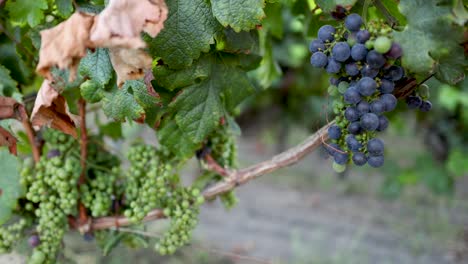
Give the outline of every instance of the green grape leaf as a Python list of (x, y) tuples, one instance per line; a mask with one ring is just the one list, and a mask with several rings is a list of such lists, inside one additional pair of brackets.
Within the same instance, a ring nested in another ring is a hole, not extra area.
[[(459, 56), (452, 54), (453, 50), (457, 48), (462, 36), (461, 29), (452, 23), (450, 17), (451, 11), (449, 7), (437, 5), (438, 0), (402, 0), (399, 5), (401, 13), (407, 17), (407, 24), (402, 32), (394, 32), (395, 40), (401, 44), (404, 52), (402, 59), (403, 66), (412, 72), (419, 74), (427, 75), (435, 69), (438, 61), (443, 59), (447, 60), (450, 56)], [(459, 65), (447, 65), (443, 67), (444, 71), (450, 70), (451, 67), (459, 68)]]
[(44, 18), (44, 12), (48, 7), (47, 0), (11, 0), (6, 2), (6, 10), (9, 12), (11, 20), (12, 21), (21, 25), (25, 25), (27, 22), (32, 28), (40, 24)]
[[(9, 70), (5, 67), (2, 65), (0, 65), (0, 96), (9, 96), (12, 94), (12, 90), (16, 90), (17, 84), (15, 80), (11, 78), (10, 74), (10, 70)], [(13, 89), (11, 90), (10, 90), (8, 89)]]
[(172, 154), (173, 153), (182, 159), (186, 159), (192, 156), (196, 150), (200, 148), (201, 144), (196, 144), (189, 139), (189, 138), (185, 136), (184, 132), (180, 129), (174, 121), (170, 121), (163, 124), (161, 128), (157, 133), (159, 142), (171, 150)]
[(281, 69), (279, 65), (274, 58), (273, 53), (273, 47), (272, 42), (270, 37), (267, 37), (266, 32), (262, 30), (259, 32), (260, 36), (260, 41), (262, 49), (263, 54), (263, 58), (260, 64), (260, 67), (251, 73), (257, 80), (259, 85), (264, 89), (269, 88), (274, 81), (281, 77), (282, 73)]
[(210, 66), (208, 60), (202, 60), (191, 67), (183, 69), (178, 71), (172, 70), (165, 66), (159, 66), (155, 67), (153, 73), (155, 77), (157, 84), (171, 91), (176, 89), (186, 87), (195, 84), (196, 81), (200, 81), (207, 78), (210, 73)]
[(177, 108), (176, 121), (179, 126), (185, 131), (194, 142), (202, 142), (206, 137), (219, 122), (223, 112), (222, 111), (223, 108), (221, 100), (218, 93), (218, 87), (210, 78), (208, 81), (192, 86), (184, 90), (184, 92), (177, 97), (175, 102), (171, 105), (173, 108)]
[(156, 38), (148, 40), (150, 52), (154, 57), (159, 57), (172, 68), (183, 68), (192, 64), (193, 60), (198, 58), (202, 52), (208, 52), (210, 48), (210, 44), (214, 43), (214, 34), (221, 29), (221, 26), (213, 16), (209, 2), (205, 0), (174, 0), (167, 2), (169, 10), (169, 16), (164, 25), (164, 28)]
[(129, 86), (125, 86), (117, 90), (112, 93), (107, 95), (103, 100), (103, 109), (105, 114), (109, 117), (114, 119), (118, 121), (124, 121), (127, 119), (138, 119), (142, 117), (145, 113), (143, 108), (137, 101), (132, 93), (132, 89), (128, 90)]
[(464, 55), (464, 50), (461, 46), (453, 49), (449, 56), (439, 59), (436, 68), (436, 78), (446, 82), (453, 85), (465, 79), (465, 74), (468, 64), (468, 63)]
[(74, 8), (73, 9), (73, 5), (72, 0), (55, 0), (55, 3), (57, 7), (57, 10), (58, 12), (61, 17), (65, 18), (69, 17), (72, 13)]
[(399, 26), (403, 26), (407, 24), (406, 19), (400, 12), (398, 8), (398, 2), (393, 0), (382, 0), (380, 1), (391, 16), (397, 20)]
[[(198, 143), (204, 140), (213, 130), (219, 123), (221, 118), (226, 112), (233, 111), (235, 107), (254, 91), (254, 90), (245, 72), (238, 67), (238, 62), (228, 54), (218, 55), (220, 56), (204, 56), (191, 67), (197, 67), (198, 63), (205, 64), (210, 64), (209, 77), (199, 81), (185, 88), (175, 99), (170, 105), (170, 109), (175, 112), (175, 120), (180, 128), (193, 142)], [(185, 81), (189, 82), (190, 78)]]
[(340, 5), (345, 7), (352, 6), (358, 1), (356, 0), (315, 0), (315, 3), (325, 12), (329, 12), (333, 10), (334, 10), (337, 5)]
[(263, 0), (244, 0), (240, 1), (224, 0), (215, 0), (211, 1), (213, 14), (224, 27), (228, 27), (229, 26), (235, 30), (233, 31), (239, 32), (243, 30), (247, 31), (254, 28), (255, 26), (260, 24), (265, 15), (263, 8), (265, 4)]
[(88, 50), (87, 56), (82, 59), (79, 66), (79, 71), (80, 75), (89, 77), (92, 80), (103, 87), (112, 79), (113, 75), (113, 69), (107, 49), (101, 48), (97, 48), (94, 53)]
[(283, 23), (283, 15), (282, 10), (283, 12), (282, 4), (280, 3), (272, 3), (274, 4), (270, 4), (266, 5), (265, 10), (266, 16), (262, 24), (263, 28), (269, 32), (272, 36), (278, 39), (282, 39), (283, 37), (284, 32)]
[(454, 0), (452, 12), (453, 12), (453, 18), (454, 22), (463, 27), (468, 20), (468, 12), (465, 7), (463, 3), (463, 0)]
[(217, 43), (222, 42), (223, 44), (222, 51), (232, 53), (254, 54), (258, 53), (259, 49), (259, 40), (258, 35), (256, 31), (242, 31), (238, 33), (235, 32), (231, 29), (226, 29), (217, 35), (216, 39)]
[(96, 103), (100, 101), (104, 98), (105, 94), (104, 90), (102, 88), (99, 84), (92, 80), (88, 80), (86, 81), (80, 85), (80, 91), (82, 96), (87, 102), (92, 103)]
[(0, 168), (2, 172), (0, 179), (0, 225), (4, 223), (9, 220), (12, 214), (12, 210), (16, 207), (17, 201), (21, 194), (20, 175), (19, 176), (20, 164), (18, 158), (9, 153), (7, 148), (2, 147), (0, 150)]

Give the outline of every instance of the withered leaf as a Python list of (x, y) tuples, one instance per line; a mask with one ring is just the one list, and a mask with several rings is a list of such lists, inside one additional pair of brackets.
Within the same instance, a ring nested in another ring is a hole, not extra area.
[(49, 126), (72, 136), (77, 137), (76, 126), (78, 122), (78, 117), (72, 114), (68, 111), (68, 107), (65, 98), (58, 93), (50, 84), (51, 83), (45, 79), (38, 93), (32, 113), (31, 118), (33, 126)]
[(15, 111), (20, 104), (14, 99), (9, 97), (0, 97), (0, 120), (3, 119), (17, 118)]
[(89, 40), (89, 33), (94, 21), (94, 15), (77, 12), (67, 20), (54, 27), (40, 32), (42, 41), (40, 52), (40, 59), (36, 69), (39, 74), (52, 81), (52, 76), (50, 70), (52, 66), (57, 66), (61, 69), (69, 68), (70, 72), (69, 78), (71, 82), (74, 80), (80, 60), (82, 57), (86, 56), (86, 48), (92, 46)]
[(109, 51), (111, 62), (116, 72), (117, 76), (117, 83), (119, 87), (127, 80), (137, 79), (142, 78), (145, 74), (145, 70), (151, 69), (152, 63), (152, 59), (145, 51), (138, 49), (114, 48), (110, 48)]
[(7, 130), (2, 127), (0, 127), (0, 146), (5, 146), (9, 148), (9, 152), (14, 155), (17, 155), (17, 139)]
[(104, 47), (120, 47), (138, 49), (146, 46), (140, 37), (142, 30), (154, 38), (163, 28), (164, 22), (167, 18), (168, 10), (164, 0), (110, 0), (109, 4), (95, 19), (94, 25), (91, 30), (90, 40), (97, 46)]

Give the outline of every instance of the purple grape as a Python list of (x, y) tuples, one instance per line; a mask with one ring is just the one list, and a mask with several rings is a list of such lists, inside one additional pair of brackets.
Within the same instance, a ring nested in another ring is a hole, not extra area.
[(357, 85), (359, 93), (363, 96), (370, 96), (374, 94), (376, 90), (377, 86), (377, 83), (372, 78), (368, 77), (363, 77), (358, 83), (358, 85)]
[(358, 43), (359, 44), (355, 44), (351, 49), (351, 56), (353, 60), (357, 61), (361, 61), (365, 59), (368, 52), (367, 47), (366, 49), (365, 45)]
[(341, 149), (340, 148), (339, 145), (335, 143), (327, 143), (326, 145), (325, 143), (325, 148), (327, 152), (330, 156), (333, 156), (336, 151)]
[(357, 14), (353, 13), (353, 14), (348, 15), (345, 20), (345, 26), (348, 30), (352, 32), (356, 32), (359, 31), (361, 26), (363, 22), (361, 16), (360, 16)]
[(325, 25), (321, 27), (320, 27), (318, 31), (318, 38), (324, 42), (330, 41), (328, 42), (330, 42), (334, 40), (334, 35), (336, 31), (336, 30), (333, 26), (329, 25)]
[(384, 79), (382, 79), (381, 82), (381, 86), (379, 88), (380, 92), (385, 94), (394, 92), (393, 91), (395, 86), (394, 83), (394, 82)]
[(383, 131), (388, 127), (389, 123), (389, 122), (388, 118), (383, 115), (379, 116), (379, 125), (377, 129), (375, 130), (379, 131)]
[(50, 159), (61, 155), (61, 152), (57, 149), (54, 149), (50, 150), (47, 154), (47, 158)]
[(371, 103), (370, 108), (371, 112), (377, 115), (379, 115), (384, 112), (386, 108), (384, 103), (381, 100), (377, 99)]
[(329, 80), (329, 82), (332, 86), (333, 85), (337, 86), (339, 84), (339, 80), (337, 78), (333, 77), (332, 76)]
[(336, 43), (332, 50), (332, 54), (333, 58), (337, 61), (342, 62), (346, 61), (350, 56), (351, 51), (349, 46), (348, 43), (344, 42), (339, 42), (337, 43)]
[(406, 103), (408, 107), (408, 108), (413, 109), (419, 108), (422, 104), (423, 102), (421, 98), (422, 97), (416, 96), (408, 96), (406, 99)]
[(425, 112), (426, 112), (430, 111), (432, 107), (432, 103), (429, 101), (423, 101), (420, 107), (419, 106), (420, 111)]
[(357, 104), (360, 100), (361, 102), (361, 97), (358, 90), (355, 86), (350, 86), (345, 92), (343, 96), (344, 96), (344, 100), (346, 103), (353, 104)]
[(380, 99), (385, 105), (385, 111), (389, 112), (394, 110), (396, 108), (397, 102), (397, 98), (392, 94), (384, 94), (382, 95), (381, 95)]
[(390, 58), (395, 59), (396, 59), (402, 56), (403, 55), (403, 51), (401, 46), (398, 43), (394, 42), (393, 42), (391, 47), (390, 49), (385, 55)]
[(327, 56), (322, 52), (315, 52), (311, 57), (310, 63), (315, 67), (320, 68), (325, 67), (327, 64)]
[(33, 248), (34, 248), (40, 245), (40, 239), (38, 235), (33, 235), (31, 236), (30, 236), (28, 240), (28, 244)]
[(345, 140), (349, 149), (354, 152), (360, 151), (359, 150), (361, 147), (362, 149), (362, 144), (352, 135), (348, 135)]
[(328, 128), (328, 134), (330, 139), (339, 139), (341, 136), (341, 128), (336, 125), (333, 125)]
[(385, 64), (386, 61), (383, 55), (374, 50), (372, 50), (368, 52), (366, 56), (366, 61), (367, 63), (371, 68), (378, 69), (382, 68)]
[(348, 126), (348, 132), (355, 135), (360, 134), (362, 130), (360, 124), (360, 122), (358, 121), (357, 121), (350, 123)]
[(324, 44), (320, 39), (316, 39), (310, 42), (309, 48), (310, 52), (314, 53), (318, 51), (324, 51), (326, 49)]
[(374, 78), (378, 75), (379, 71), (378, 69), (375, 69), (366, 64), (366, 65), (363, 66), (361, 70), (361, 74), (363, 77), (367, 77)]
[(370, 35), (369, 31), (365, 30), (361, 30), (356, 33), (356, 38), (358, 42), (363, 44), (368, 40), (370, 39)]
[(372, 156), (378, 156), (383, 155), (384, 151), (384, 143), (381, 139), (377, 138), (372, 138), (374, 139), (370, 139), (367, 144), (367, 149), (368, 153)]
[(385, 79), (388, 79), (393, 81), (397, 81), (403, 78), (404, 74), (404, 69), (401, 67), (397, 66), (393, 65), (395, 66), (391, 66), (386, 72), (384, 76)]
[(349, 63), (345, 65), (345, 70), (347, 75), (351, 76), (355, 76), (359, 74), (359, 72), (360, 72), (358, 67), (356, 63)]
[(331, 57), (328, 58), (328, 63), (326, 67), (326, 71), (329, 73), (338, 73), (341, 69), (341, 63), (337, 61)]
[(381, 156), (370, 156), (368, 159), (367, 163), (372, 167), (377, 168), (383, 166), (384, 162), (384, 157), (383, 155)]
[(347, 107), (345, 111), (344, 115), (347, 120), (351, 122), (358, 120), (360, 116), (358, 110), (354, 107)]
[(379, 125), (379, 119), (377, 115), (373, 113), (367, 113), (363, 115), (360, 120), (360, 124), (362, 128), (368, 131), (373, 131), (377, 129)]
[(367, 158), (365, 154), (361, 152), (354, 152), (353, 155), (352, 159), (355, 165), (360, 166), (362, 166), (366, 164), (367, 160)]
[(343, 165), (347, 163), (349, 158), (349, 154), (341, 150), (339, 151), (335, 151), (334, 156), (333, 154), (334, 160), (337, 164)]
[(340, 5), (338, 5), (334, 8), (336, 9), (332, 11), (331, 14), (332, 17), (337, 20), (341, 20), (345, 18), (346, 17), (346, 13), (347, 9)]
[(364, 114), (369, 112), (370, 110), (370, 104), (366, 101), (362, 101), (357, 104), (357, 110), (360, 116), (362, 116)]

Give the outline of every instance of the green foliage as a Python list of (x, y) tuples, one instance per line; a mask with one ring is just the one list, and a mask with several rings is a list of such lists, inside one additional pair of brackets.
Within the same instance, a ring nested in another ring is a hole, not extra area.
[(452, 19), (450, 18), (451, 8), (447, 6), (438, 5), (436, 0), (427, 1), (419, 0), (404, 0), (400, 2), (400, 11), (406, 16), (408, 23), (402, 32), (395, 32), (395, 39), (402, 45), (404, 52), (403, 61), (403, 65), (411, 71), (418, 74), (427, 75), (437, 67), (438, 78), (449, 83), (454, 84), (463, 79), (466, 65), (466, 61), (463, 54), (463, 48), (458, 44), (461, 42), (462, 28), (454, 25)]
[(107, 49), (99, 48), (94, 51), (95, 52), (88, 51), (88, 55), (82, 59), (79, 68), (79, 73), (83, 76), (85, 76), (99, 85), (103, 89), (109, 82), (113, 76), (113, 70)]
[(71, 15), (73, 11), (73, 4), (72, 0), (55, 0), (55, 5), (57, 6), (57, 10), (60, 15), (61, 16), (65, 18)]
[(14, 23), (18, 23), (19, 25), (23, 26), (27, 23), (30, 27), (34, 27), (40, 24), (44, 18), (44, 10), (48, 8), (47, 0), (17, 0), (13, 1), (7, 1), (6, 6), (6, 10), (9, 12), (11, 21)]
[(334, 10), (337, 5), (346, 6), (352, 6), (358, 1), (356, 0), (315, 0), (315, 3), (325, 12), (329, 12), (333, 10)]
[(182, 68), (190, 65), (194, 59), (197, 59), (201, 53), (209, 51), (210, 45), (214, 43), (214, 34), (221, 29), (221, 25), (217, 21), (213, 15), (211, 10), (211, 6), (209, 2), (204, 0), (174, 0), (168, 2), (168, 7), (171, 13), (165, 24), (164, 30), (159, 34), (157, 38), (150, 40), (150, 52), (155, 57), (159, 57), (172, 68)]
[(248, 31), (249, 30), (260, 24), (262, 19), (265, 15), (263, 10), (264, 4), (264, 0), (245, 0), (241, 1), (221, 0), (214, 0), (216, 1), (211, 1), (212, 5), (213, 14), (224, 27), (230, 26), (237, 32), (244, 30)]
[(2, 65), (0, 65), (0, 95), (3, 96), (11, 96), (13, 90), (16, 90), (17, 82), (13, 79), (11, 78), (10, 74), (10, 70), (9, 70), (5, 67)]
[(1, 185), (0, 194), (0, 225), (4, 223), (9, 220), (12, 215), (13, 210), (16, 208), (17, 203), (17, 199), (21, 196), (22, 190), (21, 186), (19, 182), (19, 171), (20, 163), (17, 158), (8, 152), (8, 149), (1, 147), (0, 150), (0, 167), (2, 170), (2, 175), (0, 178), (0, 187)]

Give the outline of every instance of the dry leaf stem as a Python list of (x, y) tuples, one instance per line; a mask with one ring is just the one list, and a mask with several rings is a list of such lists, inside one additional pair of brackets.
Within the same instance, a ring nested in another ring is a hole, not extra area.
[(31, 146), (33, 157), (33, 158), (36, 163), (39, 162), (41, 154), (40, 152), (40, 148), (37, 141), (36, 136), (36, 134), (33, 128), (25, 108), (22, 104), (18, 108), (19, 114), (19, 118), (21, 121), (26, 133), (29, 142)]

